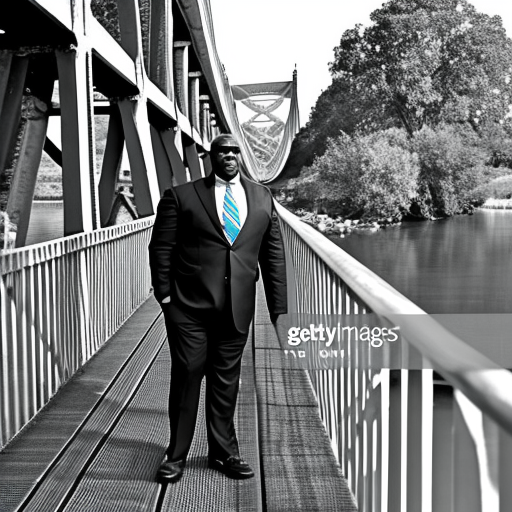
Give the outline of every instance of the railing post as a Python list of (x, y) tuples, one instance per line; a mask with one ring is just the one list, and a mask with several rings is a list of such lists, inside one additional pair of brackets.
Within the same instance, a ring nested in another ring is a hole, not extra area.
[(509, 512), (512, 508), (512, 487), (510, 478), (512, 474), (512, 434), (500, 428), (499, 435), (499, 501), (499, 512)]
[(422, 372), (419, 370), (408, 370), (408, 376), (407, 425), (407, 512), (421, 512), (422, 498), (422, 450), (423, 432), (422, 428), (423, 414), (422, 408), (423, 402), (422, 389)]
[(475, 442), (468, 427), (467, 420), (471, 421), (469, 416), (464, 414), (464, 407), (467, 403), (467, 399), (456, 389), (454, 404), (454, 504), (453, 512), (488, 512), (482, 510), (479, 462), (477, 456)]
[(402, 370), (390, 370), (389, 381), (389, 425), (388, 450), (389, 454), (388, 459), (388, 512), (400, 512), (402, 509), (402, 475), (403, 471), (402, 464)]
[(453, 473), (454, 469), (453, 464), (453, 452), (454, 448), (453, 431), (453, 423), (454, 419), (453, 408), (454, 404), (453, 395), (453, 388), (444, 380), (438, 379), (434, 381), (433, 412), (433, 450), (432, 457), (433, 461), (432, 468), (432, 508), (433, 512), (451, 512), (453, 509)]

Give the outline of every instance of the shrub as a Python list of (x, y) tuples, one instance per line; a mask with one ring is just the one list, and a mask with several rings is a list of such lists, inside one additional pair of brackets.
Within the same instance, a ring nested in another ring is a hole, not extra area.
[(414, 135), (412, 142), (412, 148), (418, 154), (420, 169), (418, 187), (419, 194), (416, 200), (423, 215), (448, 216), (458, 213), (464, 210), (470, 198), (470, 193), (482, 180), (487, 154), (478, 135), (469, 126), (461, 125), (440, 125), (434, 129), (425, 127)]
[(390, 129), (369, 135), (350, 137), (343, 134), (339, 138), (329, 140), (325, 154), (316, 159), (311, 167), (306, 169), (299, 179), (295, 180), (293, 184), (297, 194), (314, 198), (330, 210), (338, 212), (345, 216), (371, 218), (390, 217), (397, 218), (407, 211), (412, 198), (416, 192), (416, 183), (419, 169), (417, 156), (408, 150), (407, 136), (403, 130)]
[(498, 167), (505, 166), (512, 169), (512, 137), (511, 130), (509, 125), (494, 123), (489, 123), (480, 128), (480, 134), (482, 143), (482, 147), (486, 150), (488, 159), (486, 163), (494, 167)]
[(482, 204), (486, 200), (490, 198), (493, 199), (508, 199), (512, 198), (512, 175), (504, 175), (496, 178), (488, 182), (477, 187), (472, 191), (471, 196), (472, 201), (478, 204)]

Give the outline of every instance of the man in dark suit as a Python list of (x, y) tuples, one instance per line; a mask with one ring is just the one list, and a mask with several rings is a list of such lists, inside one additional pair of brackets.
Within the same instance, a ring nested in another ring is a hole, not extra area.
[(202, 378), (206, 376), (205, 411), (209, 452), (208, 465), (232, 478), (250, 478), (255, 474), (248, 464), (241, 459), (234, 424), (234, 415), (238, 391), (241, 359), (254, 309), (255, 285), (259, 275), (258, 262), (262, 274), (270, 316), (273, 322), (286, 311), (286, 277), (284, 253), (280, 230), (269, 189), (248, 179), (239, 172), (239, 147), (232, 135), (221, 135), (212, 141), (210, 154), (213, 172), (208, 177), (167, 190), (159, 203), (149, 250), (154, 293), (164, 312), (172, 361), (171, 382), (169, 399), (170, 443), (157, 475), (159, 481), (176, 482), (182, 475), (194, 433)]

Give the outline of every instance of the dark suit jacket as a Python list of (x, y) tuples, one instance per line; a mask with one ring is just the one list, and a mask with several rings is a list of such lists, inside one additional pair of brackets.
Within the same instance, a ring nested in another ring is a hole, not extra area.
[(171, 296), (171, 300), (196, 309), (211, 311), (223, 311), (228, 290), (231, 296), (232, 312), (235, 325), (240, 332), (247, 332), (254, 311), (255, 285), (258, 278), (258, 261), (261, 268), (269, 312), (275, 315), (287, 312), (285, 259), (281, 235), (271, 193), (266, 187), (241, 177), (246, 194), (248, 210), (247, 219), (232, 247), (226, 239), (218, 217), (215, 200), (215, 176), (213, 172), (209, 177), (168, 189), (160, 201), (149, 247), (151, 271), (155, 297), (159, 302), (167, 296)]

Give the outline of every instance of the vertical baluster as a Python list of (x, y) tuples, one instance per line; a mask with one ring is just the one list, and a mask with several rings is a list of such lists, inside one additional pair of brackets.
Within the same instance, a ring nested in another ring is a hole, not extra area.
[[(350, 405), (349, 404), (350, 416), (350, 441), (351, 445), (350, 454), (350, 474), (351, 478), (350, 485), (355, 495), (357, 488), (356, 489), (357, 482), (356, 478), (357, 470), (357, 453), (358, 441), (357, 422), (356, 415), (358, 395), (356, 376), (357, 376), (357, 370), (356, 366), (357, 362), (356, 347), (354, 340), (349, 336), (346, 342), (350, 364), (349, 373)], [(351, 313), (352, 305), (348, 290), (344, 284), (346, 311), (347, 315)]]
[(37, 371), (37, 361), (36, 350), (37, 341), (35, 329), (35, 320), (37, 316), (36, 310), (35, 293), (35, 277), (34, 250), (30, 248), (31, 254), (31, 261), (26, 271), (27, 278), (26, 283), (27, 288), (26, 293), (27, 304), (25, 305), (25, 309), (27, 364), (27, 416), (24, 420), (25, 423), (38, 411), (37, 403), (38, 390)]
[(472, 437), (466, 421), (475, 421), (471, 417), (471, 407), (467, 399), (457, 390), (455, 390), (454, 411), (454, 498), (454, 512), (488, 512), (482, 511), (481, 498), (482, 493), (480, 483), (479, 466), (474, 439)]
[(40, 285), (41, 303), (41, 333), (42, 353), (41, 360), (42, 370), (41, 372), (43, 381), (42, 392), (42, 403), (45, 404), (51, 395), (52, 378), (50, 362), (51, 360), (51, 347), (50, 334), (52, 326), (51, 305), (50, 300), (52, 288), (49, 276), (49, 269), (52, 261), (48, 261), (48, 255), (41, 267), (41, 281)]
[[(343, 447), (344, 451), (343, 455), (344, 465), (344, 475), (348, 478), (350, 471), (351, 434), (350, 427), (351, 422), (350, 401), (351, 397), (350, 386), (350, 369), (347, 363), (344, 362), (343, 375), (343, 388), (344, 392), (343, 397), (343, 436), (344, 440)], [(347, 347), (344, 348), (346, 357), (344, 361), (348, 361), (348, 352)]]
[(434, 384), (434, 393), (433, 442), (433, 449), (432, 456), (433, 460), (432, 475), (432, 508), (433, 512), (451, 512), (453, 509), (453, 441), (453, 387), (440, 377), (436, 377)]
[(69, 300), (75, 300), (72, 294), (68, 294), (67, 290), (69, 286), (68, 282), (70, 274), (73, 270), (70, 264), (69, 258), (64, 256), (59, 261), (59, 274), (57, 277), (59, 285), (59, 295), (58, 300), (61, 310), (61, 314), (58, 322), (60, 329), (60, 335), (58, 339), (58, 349), (60, 368), (60, 372), (59, 379), (62, 384), (68, 377), (69, 359), (69, 351), (66, 341), (72, 338), (68, 328), (69, 320), (69, 315), (68, 313), (70, 306)]
[(339, 411), (337, 409), (337, 402), (336, 397), (337, 393), (336, 384), (336, 373), (332, 368), (327, 371), (328, 386), (327, 390), (329, 399), (330, 419), (330, 425), (329, 429), (334, 453), (337, 453), (338, 445), (338, 435), (337, 428)]
[(339, 369), (335, 368), (331, 372), (331, 377), (332, 381), (331, 388), (332, 396), (331, 400), (334, 412), (335, 412), (333, 419), (332, 428), (334, 442), (333, 443), (333, 450), (336, 455), (338, 462), (340, 462), (339, 453), (339, 448), (341, 444), (341, 413), (340, 400), (339, 400), (341, 389)]
[(500, 428), (499, 437), (499, 501), (499, 512), (510, 512), (512, 509), (512, 487), (510, 477), (512, 474), (512, 434)]
[(423, 387), (421, 370), (408, 370), (407, 427), (407, 512), (421, 512), (422, 494), (422, 444), (423, 434), (422, 429), (423, 413), (422, 409), (423, 399), (422, 391)]
[(44, 404), (44, 375), (43, 371), (44, 351), (44, 347), (42, 321), (42, 294), (41, 290), (42, 282), (42, 273), (41, 264), (37, 263), (34, 269), (34, 288), (33, 292), (34, 298), (34, 316), (33, 320), (34, 336), (34, 343), (33, 347), (35, 363), (35, 370), (34, 379), (36, 386), (34, 398), (34, 402), (36, 411)]
[(27, 272), (20, 271), (20, 293), (17, 294), (18, 328), (19, 335), (18, 340), (19, 361), (20, 369), (19, 380), (20, 393), (19, 397), (21, 401), (20, 406), (20, 413), (18, 427), (19, 428), (27, 421), (30, 416), (30, 385), (31, 379), (29, 375), (30, 361), (30, 339), (28, 330), (30, 328), (27, 324), (27, 313), (30, 318), (31, 312), (29, 300), (30, 295)]
[[(368, 344), (360, 340), (356, 340), (355, 346), (357, 359), (355, 364), (357, 375), (356, 379), (358, 392), (358, 396), (356, 412), (357, 431), (358, 461), (357, 493), (359, 506), (365, 511), (368, 506), (367, 496), (368, 474), (368, 424), (366, 415), (367, 397), (367, 368)], [(354, 309), (356, 305), (354, 302)]]
[(373, 478), (372, 501), (372, 512), (380, 512), (382, 509), (382, 466), (383, 459), (382, 454), (382, 436), (383, 432), (382, 427), (383, 417), (382, 413), (383, 407), (382, 392), (383, 370), (378, 371), (378, 383), (373, 388), (372, 394), (373, 408), (373, 451), (372, 464)]
[(388, 469), (388, 512), (400, 512), (402, 509), (402, 501), (401, 496), (402, 490), (402, 486), (401, 482), (402, 478), (402, 370), (390, 370), (389, 379), (389, 412)]
[(8, 292), (9, 281), (11, 280), (11, 274), (0, 276), (0, 345), (3, 356), (0, 360), (0, 380), (1, 384), (0, 389), (0, 412), (1, 416), (0, 421), (0, 441), (3, 446), (10, 436), (12, 429), (12, 396), (11, 379), (12, 372), (11, 368), (12, 354), (12, 347), (11, 342), (13, 337), (12, 334), (11, 315), (12, 302)]

